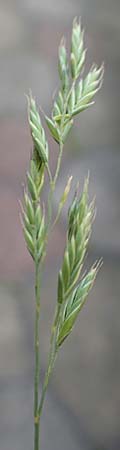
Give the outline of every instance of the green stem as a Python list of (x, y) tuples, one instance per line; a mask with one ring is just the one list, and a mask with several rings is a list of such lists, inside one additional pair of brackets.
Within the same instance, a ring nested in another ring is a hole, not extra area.
[(61, 138), (60, 142), (60, 146), (59, 144), (60, 150), (58, 158), (56, 172), (54, 178), (54, 186), (55, 186), (59, 173), (61, 162), (63, 150), (63, 143)]
[(50, 191), (48, 197), (48, 230), (51, 222), (52, 210), (52, 201), (53, 195), (55, 188), (56, 184), (60, 169), (62, 157), (64, 144), (62, 140), (62, 136), (64, 124), (65, 115), (68, 101), (73, 87), (75, 83), (75, 81), (74, 80), (70, 89), (66, 99), (65, 101), (63, 114), (61, 124), (61, 136), (59, 146), (59, 154), (57, 162), (57, 165), (54, 177), (53, 180), (51, 174), (49, 170), (49, 167), (47, 167), (48, 172), (50, 180)]
[(58, 159), (57, 164), (57, 166), (54, 178), (50, 183), (50, 190), (48, 196), (48, 216), (47, 231), (47, 235), (48, 235), (51, 223), (52, 213), (52, 201), (55, 188), (56, 183), (60, 168), (61, 161), (63, 149), (63, 144), (61, 140), (60, 146), (60, 150)]
[(48, 219), (47, 230), (47, 234), (48, 234), (51, 223), (52, 213), (52, 201), (55, 188), (56, 183), (59, 173), (62, 156), (63, 150), (63, 144), (61, 139), (60, 146), (60, 150), (58, 158), (56, 170), (54, 178), (50, 180), (50, 190), (48, 196)]
[[(51, 344), (49, 357), (48, 366), (45, 376), (40, 403), (38, 409), (38, 415), (39, 419), (40, 419), (42, 412), (45, 397), (50, 376), (54, 367), (55, 360), (57, 352), (56, 347), (56, 340), (58, 329), (60, 307), (58, 307), (57, 310), (55, 317), (54, 323), (52, 329), (51, 340)], [(73, 83), (67, 97), (65, 102), (63, 115), (61, 123), (61, 137), (59, 145), (59, 149), (60, 149), (58, 158), (57, 163), (57, 165), (54, 177), (52, 180), (51, 174), (49, 170), (49, 168), (47, 168), (50, 180), (50, 189), (48, 197), (48, 217), (47, 236), (48, 234), (51, 222), (52, 210), (52, 201), (53, 195), (55, 188), (57, 179), (59, 174), (64, 145), (62, 140), (62, 136), (64, 124), (64, 121), (66, 110), (67, 105), (72, 88), (74, 84), (74, 81)], [(35, 448), (34, 450), (39, 450)]]
[(75, 81), (73, 81), (73, 82), (66, 98), (65, 101), (63, 114), (61, 122), (61, 136), (59, 146), (59, 155), (58, 157), (56, 170), (55, 175), (51, 184), (52, 188), (52, 194), (54, 191), (57, 179), (59, 174), (61, 162), (63, 151), (64, 144), (62, 140), (62, 135), (64, 126), (64, 122), (66, 110), (69, 98), (72, 90), (75, 84)]
[(39, 418), (38, 409), (39, 397), (38, 399), (39, 393), (39, 380), (40, 372), (39, 343), (39, 327), (40, 307), (40, 282), (39, 269), (39, 265), (36, 261), (35, 264), (35, 296), (36, 302), (35, 321), (35, 344), (34, 342), (35, 348), (35, 366), (34, 385), (34, 450), (39, 450)]
[(48, 215), (47, 230), (47, 234), (48, 236), (50, 225), (51, 225), (52, 211), (52, 201), (55, 185), (54, 187), (54, 183), (53, 180), (50, 184), (50, 190), (48, 196)]
[(54, 322), (52, 327), (51, 340), (50, 350), (48, 363), (48, 367), (46, 371), (43, 386), (41, 398), (38, 411), (39, 413), (39, 417), (41, 417), (43, 407), (47, 389), (50, 377), (53, 370), (57, 353), (56, 344), (56, 339), (58, 331), (58, 322), (60, 310), (59, 304), (56, 311)]
[(50, 169), (49, 164), (47, 164), (46, 167), (50, 181), (51, 185), (52, 183), (52, 177)]
[(43, 406), (45, 398), (48, 385), (49, 379), (53, 369), (54, 365), (55, 359), (52, 361), (51, 362), (46, 373), (43, 387), (41, 399), (39, 409), (39, 417), (41, 417)]

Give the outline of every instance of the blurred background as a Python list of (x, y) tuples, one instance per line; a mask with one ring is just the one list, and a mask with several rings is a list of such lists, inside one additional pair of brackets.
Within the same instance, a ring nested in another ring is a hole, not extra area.
[[(19, 204), (17, 200), (22, 199), (23, 185), (31, 148), (31, 143), (27, 120), (26, 94), (30, 87), (39, 104), (49, 115), (51, 106), (53, 93), (58, 85), (57, 62), (57, 51), (61, 36), (65, 34), (69, 43), (73, 16), (82, 16), (82, 23), (86, 31), (85, 42), (88, 49), (86, 68), (90, 68), (91, 64), (105, 62), (105, 75), (102, 90), (98, 93), (94, 107), (82, 114), (76, 119), (74, 129), (65, 148), (61, 173), (58, 181), (53, 205), (55, 214), (57, 205), (68, 175), (74, 175), (70, 202), (78, 179), (82, 190), (84, 178), (90, 169), (90, 197), (96, 193), (97, 214), (86, 265), (93, 263), (96, 258), (103, 257), (104, 263), (86, 307), (82, 312), (72, 335), (66, 342), (60, 353), (50, 385), (42, 421), (41, 442), (41, 450), (63, 449), (68, 450), (115, 450), (120, 449), (120, 319), (119, 281), (120, 277), (120, 110), (120, 0), (62, 0), (58, 3), (54, 0), (0, 0), (0, 157), (0, 446), (1, 450), (26, 449), (32, 450), (32, 438), (33, 372), (34, 368), (33, 353), (34, 294), (33, 284), (34, 280), (33, 265), (24, 244), (19, 217)], [(50, 327), (56, 299), (57, 273), (61, 263), (65, 240), (67, 212), (64, 208), (61, 220), (49, 242), (47, 262), (43, 277), (42, 289), (41, 326), (40, 330), (41, 342), (41, 376), (43, 380), (47, 359)], [(49, 139), (51, 150), (51, 166), (54, 171), (58, 147)], [(47, 192), (45, 188), (44, 200)]]

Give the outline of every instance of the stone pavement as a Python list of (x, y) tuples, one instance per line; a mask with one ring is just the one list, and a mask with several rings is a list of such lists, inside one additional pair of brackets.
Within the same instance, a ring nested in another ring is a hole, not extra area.
[[(96, 193), (97, 215), (91, 242), (90, 255), (87, 264), (91, 264), (96, 258), (103, 256), (104, 264), (88, 303), (84, 309), (71, 337), (65, 345), (59, 356), (50, 386), (44, 413), (41, 438), (43, 450), (65, 448), (71, 450), (120, 450), (120, 397), (119, 393), (120, 365), (119, 350), (120, 328), (119, 324), (120, 308), (119, 298), (120, 224), (120, 210), (119, 206), (120, 188), (120, 151), (119, 115), (120, 91), (119, 87), (120, 73), (120, 57), (119, 53), (120, 29), (119, 23), (120, 7), (118, 0), (100, 2), (96, 0), (62, 0), (58, 3), (53, 0), (43, 2), (38, 0), (0, 0), (0, 27), (1, 31), (0, 48), (1, 69), (0, 82), (0, 136), (1, 144), (0, 167), (0, 278), (0, 405), (0, 449), (5, 450), (28, 448), (32, 450), (32, 408), (33, 350), (33, 324), (34, 320), (33, 307), (33, 267), (32, 262), (26, 251), (20, 225), (18, 199), (22, 199), (22, 189), (21, 184), (24, 180), (31, 144), (26, 118), (26, 101), (24, 95), (31, 88), (40, 105), (49, 113), (51, 102), (51, 96), (58, 82), (56, 66), (58, 45), (63, 32), (69, 37), (72, 19), (76, 14), (81, 15), (83, 24), (87, 30), (86, 43), (88, 50), (88, 68), (94, 60), (99, 64), (105, 60), (105, 76), (103, 88), (97, 98), (95, 107), (76, 119), (76, 127), (71, 135), (65, 150), (62, 171), (54, 198), (54, 213), (68, 175), (74, 174), (72, 193), (79, 178), (81, 190), (84, 177), (90, 168), (90, 197)], [(60, 225), (56, 227), (54, 236), (50, 238), (46, 269), (44, 273), (42, 291), (41, 353), (42, 378), (46, 366), (50, 329), (56, 294), (57, 271), (60, 266), (64, 247), (66, 222), (66, 209), (64, 209)], [(51, 146), (51, 165), (54, 170), (57, 152), (56, 145), (49, 139)]]

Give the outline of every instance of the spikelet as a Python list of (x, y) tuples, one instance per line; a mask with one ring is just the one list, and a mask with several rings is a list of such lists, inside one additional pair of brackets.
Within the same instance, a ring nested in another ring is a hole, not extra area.
[(82, 280), (76, 288), (75, 288), (73, 293), (69, 297), (63, 306), (61, 313), (59, 324), (57, 340), (57, 347), (59, 347), (71, 332), (79, 313), (81, 310), (93, 285), (98, 271), (100, 266), (99, 262), (98, 264), (94, 265), (87, 274)]
[(68, 197), (68, 195), (70, 191), (72, 179), (74, 177), (70, 176), (68, 179), (68, 180), (63, 193), (61, 197), (59, 205), (60, 209), (62, 208), (66, 201)]
[(42, 162), (41, 166), (38, 164), (36, 158), (34, 158), (34, 154), (33, 153), (33, 157), (30, 162), (30, 166), (29, 173), (27, 173), (27, 177), (28, 189), (31, 195), (33, 201), (38, 201), (43, 186), (44, 180), (44, 165)]
[(45, 134), (44, 129), (42, 126), (39, 114), (37, 110), (36, 104), (31, 94), (30, 95), (28, 99), (28, 116), (31, 133), (33, 141), (34, 147), (37, 153), (41, 163), (46, 164), (48, 161), (48, 145)]
[(83, 192), (81, 198), (77, 200), (77, 195), (74, 197), (73, 202), (69, 210), (68, 219), (68, 224), (67, 241), (63, 259), (63, 264), (58, 276), (58, 303), (62, 304), (72, 291), (80, 275), (90, 236), (91, 232), (92, 223), (94, 215), (94, 201), (88, 205), (88, 177), (85, 182)]
[(86, 49), (84, 49), (84, 44), (83, 40), (84, 36), (84, 32), (81, 28), (81, 25), (79, 20), (78, 23), (76, 17), (73, 22), (72, 34), (71, 41), (71, 52), (70, 59), (71, 71), (71, 75), (73, 80), (76, 80), (79, 76), (83, 67), (85, 60), (86, 53)]
[(85, 79), (81, 79), (75, 87), (75, 97), (74, 106), (71, 112), (72, 116), (78, 114), (86, 109), (90, 106), (94, 104), (94, 103), (93, 99), (95, 95), (99, 90), (101, 87), (103, 79), (104, 70), (104, 66), (103, 63), (99, 69), (97, 66), (92, 66), (89, 73), (88, 74)]
[(58, 61), (58, 69), (60, 80), (61, 80), (62, 88), (63, 93), (64, 93), (68, 92), (69, 84), (69, 70), (67, 58), (67, 54), (66, 49), (64, 36), (61, 40), (59, 48)]
[[(69, 132), (72, 128), (74, 116), (78, 114), (94, 104), (93, 100), (95, 95), (101, 87), (103, 79), (104, 69), (104, 64), (99, 69), (97, 66), (93, 65), (85, 79), (81, 78), (78, 82), (78, 79), (82, 74), (84, 66), (86, 54), (86, 49), (84, 49), (84, 30), (82, 29), (80, 21), (75, 18), (73, 22), (71, 41), (70, 61), (68, 61), (66, 49), (65, 42), (64, 38), (62, 38), (59, 48), (59, 55), (58, 68), (61, 86), (55, 99), (53, 106), (52, 113), (52, 117), (50, 118), (46, 116), (46, 122), (51, 134), (53, 138), (58, 144), (61, 142), (64, 144)], [(71, 83), (70, 76), (71, 71), (72, 82)]]
[(32, 258), (38, 262), (40, 262), (40, 260), (44, 251), (45, 241), (45, 227), (44, 212), (42, 212), (41, 207), (39, 203), (34, 208), (34, 202), (33, 204), (32, 198), (25, 190), (24, 192), (24, 208), (22, 208), (22, 224), (24, 236), (27, 246), (28, 250), (32, 257)]
[(59, 122), (64, 111), (64, 103), (63, 92), (62, 94), (61, 90), (59, 90), (58, 94), (54, 102), (52, 113), (53, 116), (55, 121), (58, 122)]
[(48, 127), (50, 131), (52, 136), (57, 143), (61, 142), (60, 141), (60, 133), (59, 126), (56, 125), (55, 121), (51, 119), (47, 116), (45, 116), (46, 122)]

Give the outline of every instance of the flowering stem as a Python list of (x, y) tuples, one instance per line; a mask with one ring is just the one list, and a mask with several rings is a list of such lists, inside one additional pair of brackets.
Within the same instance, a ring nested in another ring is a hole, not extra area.
[(41, 398), (38, 410), (39, 417), (41, 417), (43, 407), (46, 393), (50, 377), (53, 370), (57, 353), (56, 343), (56, 339), (58, 331), (58, 322), (59, 312), (59, 307), (58, 307), (55, 315), (55, 319), (53, 324), (51, 336), (51, 343), (49, 356), (48, 367), (46, 371), (43, 386)]
[(62, 156), (63, 150), (63, 143), (61, 139), (60, 141), (60, 146), (59, 144), (60, 149), (58, 158), (56, 172), (54, 178), (54, 186), (55, 186), (59, 173)]
[(75, 81), (73, 81), (73, 82), (66, 98), (65, 99), (64, 109), (62, 118), (61, 123), (61, 136), (59, 146), (59, 155), (57, 163), (57, 166), (55, 174), (53, 184), (54, 182), (54, 187), (56, 184), (56, 182), (59, 174), (61, 162), (63, 151), (64, 144), (62, 140), (62, 135), (64, 127), (64, 122), (66, 111), (67, 106), (70, 95), (73, 88), (75, 84)]
[(35, 298), (36, 302), (35, 321), (35, 341), (34, 346), (35, 344), (35, 366), (34, 385), (34, 450), (39, 450), (39, 420), (38, 407), (39, 397), (38, 399), (39, 391), (39, 383), (40, 367), (39, 348), (39, 328), (40, 308), (40, 281), (39, 270), (39, 266), (38, 262), (35, 262)]
[(48, 236), (50, 225), (51, 225), (52, 209), (52, 203), (53, 195), (55, 187), (53, 180), (50, 184), (50, 188), (48, 196), (48, 215), (47, 230), (47, 234)]
[(55, 357), (56, 355), (54, 350), (53, 354), (51, 354), (51, 358), (49, 359), (49, 363), (45, 376), (43, 387), (41, 398), (40, 404), (39, 407), (39, 417), (41, 417), (44, 401), (46, 393), (49, 380), (51, 374), (54, 367)]

